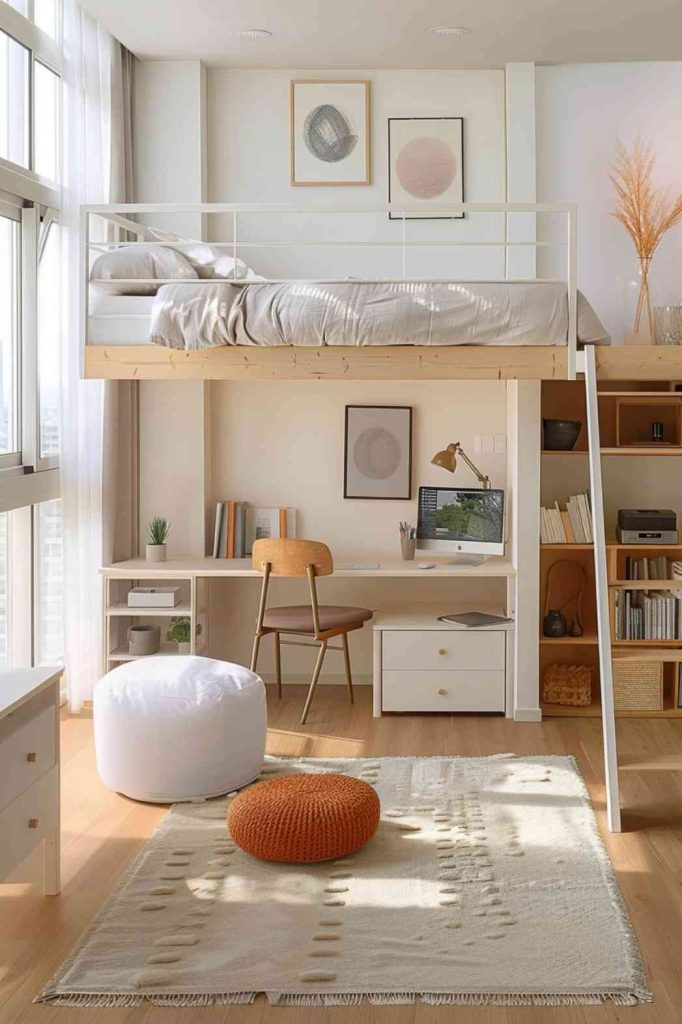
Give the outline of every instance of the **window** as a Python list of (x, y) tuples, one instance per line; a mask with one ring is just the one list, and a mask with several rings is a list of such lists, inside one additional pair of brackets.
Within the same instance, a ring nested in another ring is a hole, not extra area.
[(60, 444), (59, 428), (60, 416), (60, 294), (61, 272), (60, 249), (61, 236), (59, 224), (52, 222), (47, 229), (47, 236), (40, 256), (38, 272), (38, 305), (37, 346), (39, 449), (40, 459), (58, 455)]
[(34, 589), (34, 665), (61, 664), (63, 660), (63, 571), (62, 516), (61, 498), (35, 505), (34, 514), (35, 574)]
[(59, 5), (58, 0), (33, 0), (33, 20), (36, 25), (54, 39), (57, 39), (59, 35)]
[(17, 667), (61, 662), (63, 649), (62, 597), (63, 589), (62, 510), (59, 496), (60, 314), (59, 140), (61, 52), (58, 40), (61, 8), (59, 0), (13, 0), (10, 6), (0, 0), (0, 509), (0, 554), (0, 667)]
[(29, 136), (29, 99), (30, 51), (4, 32), (0, 30), (0, 157), (25, 168), (29, 168)]
[(16, 220), (0, 215), (0, 267), (4, 268), (0, 276), (0, 456), (18, 452), (18, 351), (20, 283), (19, 238), (20, 225)]
[(59, 0), (7, 0), (8, 4), (18, 12), (31, 21), (39, 28), (53, 38), (57, 40), (59, 33), (59, 11), (60, 7)]
[(34, 65), (34, 97), (33, 140), (34, 152), (33, 169), (40, 175), (55, 181), (58, 176), (58, 129), (59, 125), (58, 108), (59, 79), (56, 74), (37, 60)]

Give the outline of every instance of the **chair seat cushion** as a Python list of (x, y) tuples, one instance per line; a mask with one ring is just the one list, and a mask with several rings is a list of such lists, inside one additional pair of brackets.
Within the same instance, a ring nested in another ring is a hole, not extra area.
[[(311, 634), (315, 632), (311, 606), (299, 606), (277, 607), (268, 609), (264, 615), (263, 626), (267, 629), (293, 633)], [(360, 607), (336, 606), (319, 606), (319, 617), (321, 631), (340, 628), (354, 629), (360, 627), (373, 616), (373, 611)]]
[(298, 863), (309, 863), (338, 858), (357, 851), (373, 837), (380, 821), (380, 801), (373, 787), (364, 781), (344, 775), (330, 774), (295, 774), (253, 785), (233, 799), (228, 811), (227, 826), (233, 841), (246, 852), (262, 860)]

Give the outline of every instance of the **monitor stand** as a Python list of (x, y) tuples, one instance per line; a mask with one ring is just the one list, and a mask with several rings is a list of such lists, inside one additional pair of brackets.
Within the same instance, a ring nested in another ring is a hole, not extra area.
[(488, 560), (490, 556), (474, 554), (461, 553), (448, 560), (445, 564), (450, 565), (477, 566)]

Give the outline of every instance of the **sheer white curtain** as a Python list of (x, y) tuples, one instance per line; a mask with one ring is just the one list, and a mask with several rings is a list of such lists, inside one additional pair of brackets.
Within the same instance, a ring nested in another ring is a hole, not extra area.
[(100, 671), (102, 645), (102, 598), (99, 567), (111, 554), (113, 532), (112, 513), (103, 498), (105, 474), (104, 438), (114, 434), (117, 403), (102, 381), (81, 381), (80, 318), (84, 298), (80, 267), (79, 232), (79, 208), (81, 204), (109, 202), (115, 193), (120, 198), (120, 182), (112, 180), (125, 168), (123, 127), (126, 119), (119, 108), (123, 102), (120, 45), (72, 0), (64, 0), (63, 23), (62, 181), (63, 185), (63, 315), (61, 484), (64, 522), (64, 594), (66, 683), (70, 706), (76, 711), (89, 696)]

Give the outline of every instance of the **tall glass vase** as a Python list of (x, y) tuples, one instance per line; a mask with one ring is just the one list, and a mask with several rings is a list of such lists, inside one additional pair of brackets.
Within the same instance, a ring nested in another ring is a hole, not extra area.
[(635, 314), (633, 330), (635, 334), (641, 334), (642, 316), (646, 317), (645, 326), (652, 343), (655, 335), (653, 310), (651, 302), (649, 283), (649, 275), (652, 257), (648, 257), (639, 257), (640, 271), (640, 285)]

